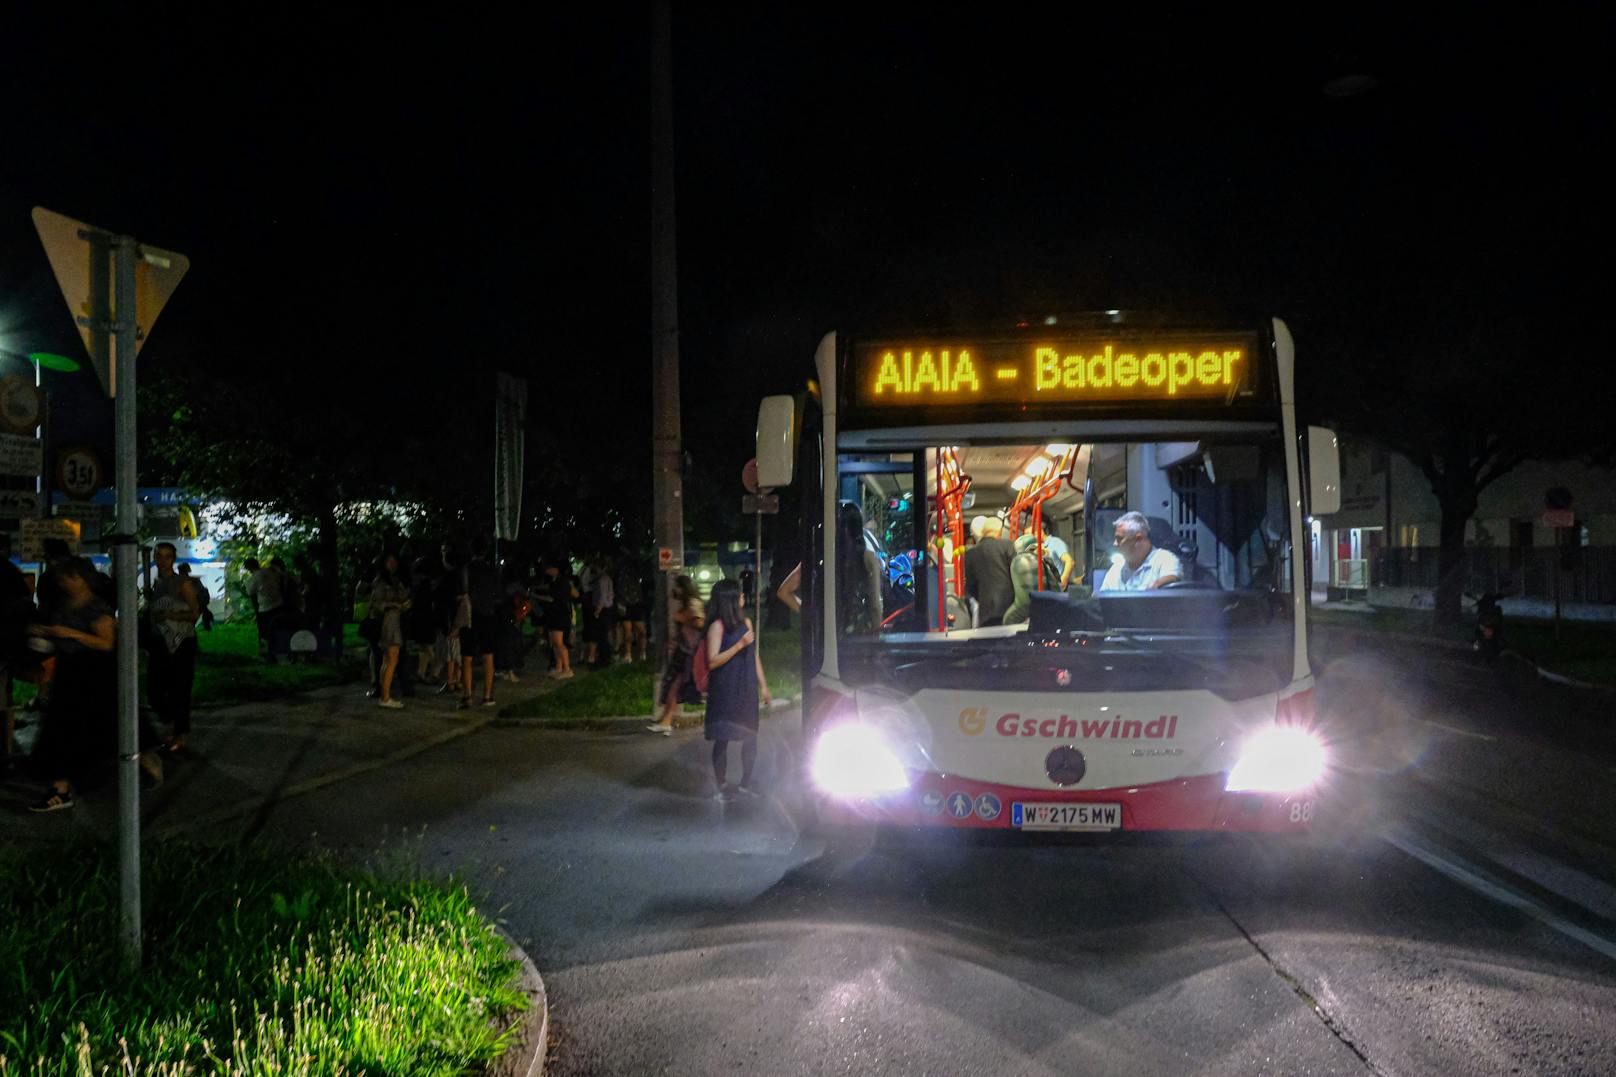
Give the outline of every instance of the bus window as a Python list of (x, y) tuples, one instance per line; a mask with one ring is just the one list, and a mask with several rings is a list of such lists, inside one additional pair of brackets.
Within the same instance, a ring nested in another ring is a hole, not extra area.
[(918, 556), (916, 516), (924, 510), (915, 503), (915, 453), (844, 454), (839, 461), (837, 532), (838, 562), (833, 572), (841, 632), (854, 636), (875, 634), (897, 623), (908, 623), (916, 604), (915, 562)]

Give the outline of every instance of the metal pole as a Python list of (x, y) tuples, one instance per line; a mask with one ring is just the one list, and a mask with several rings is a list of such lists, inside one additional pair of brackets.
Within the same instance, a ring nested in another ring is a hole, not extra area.
[(52, 460), (50, 454), (50, 401), (43, 391), (42, 384), (42, 365), (36, 361), (34, 365), (35, 371), (35, 386), (41, 402), (41, 420), (38, 432), (41, 443), (41, 471), (37, 486), (39, 501), (39, 518), (44, 519), (51, 517), (50, 504), (52, 497)]
[(753, 616), (758, 619), (758, 630), (762, 629), (763, 606), (761, 597), (764, 590), (762, 572), (762, 531), (762, 512), (755, 513), (756, 525), (756, 543), (755, 558), (754, 593), (751, 597), (754, 611)]
[(1561, 559), (1564, 555), (1564, 533), (1562, 528), (1555, 528), (1555, 545), (1551, 559), (1551, 570), (1553, 574), (1553, 588), (1555, 612), (1554, 623), (1554, 638), (1558, 641), (1561, 637), (1562, 603), (1562, 587), (1561, 580), (1562, 570)]
[(125, 964), (132, 969), (140, 965), (142, 945), (140, 879), (137, 606), (136, 554), (137, 505), (135, 352), (136, 348), (135, 273), (138, 245), (132, 237), (120, 236), (113, 239), (116, 256), (115, 285), (115, 459), (116, 520), (115, 573), (119, 610), (117, 620), (118, 733), (120, 913), (120, 937)]
[[(652, 102), (653, 372), (653, 460), (655, 541), (658, 547), (675, 551), (675, 565), (683, 565), (683, 544), (680, 404), (673, 122), (671, 102), (671, 73), (670, 6), (668, 0), (658, 0), (652, 6), (651, 98)], [(670, 635), (670, 573), (658, 572), (656, 615), (651, 620), (653, 643), (659, 653), (665, 651)]]

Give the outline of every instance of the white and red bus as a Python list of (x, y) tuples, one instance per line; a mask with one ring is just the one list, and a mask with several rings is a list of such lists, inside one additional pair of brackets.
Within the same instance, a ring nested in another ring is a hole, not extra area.
[[(1307, 514), (1337, 511), (1339, 470), (1333, 434), (1297, 425), (1294, 341), (1281, 320), (1221, 326), (1110, 312), (991, 331), (825, 336), (815, 356), (817, 386), (802, 397), (768, 397), (760, 410), (757, 456), (763, 485), (801, 485), (805, 552), (798, 593), (802, 606), (805, 757), (821, 817), (921, 826), (1042, 830), (1294, 830), (1311, 823), (1329, 752), (1314, 723), (1307, 626)], [(1008, 556), (1013, 583), (1007, 607), (1002, 567)], [(982, 532), (977, 555), (956, 547)]]

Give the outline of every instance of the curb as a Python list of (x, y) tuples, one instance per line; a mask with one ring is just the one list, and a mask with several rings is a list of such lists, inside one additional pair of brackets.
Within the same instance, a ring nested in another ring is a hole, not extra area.
[(1554, 684), (1605, 694), (1616, 694), (1616, 687), (1584, 681), (1554, 672), (1523, 657), (1522, 660), (1533, 666), (1540, 678)]
[(529, 1005), (517, 1021), (518, 1030), (509, 1048), (491, 1063), (486, 1072), (486, 1077), (542, 1077), (546, 1067), (549, 1025), (547, 993), (541, 975), (524, 949), (507, 933), (496, 925), (496, 930), (509, 945), (511, 955), (521, 966), (519, 988), (529, 1001)]

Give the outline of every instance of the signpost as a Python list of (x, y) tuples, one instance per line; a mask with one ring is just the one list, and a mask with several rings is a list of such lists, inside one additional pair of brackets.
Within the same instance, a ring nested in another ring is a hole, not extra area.
[(43, 459), (42, 443), (35, 436), (6, 433), (0, 433), (0, 474), (22, 477), (34, 477), (41, 474)]
[(1554, 636), (1558, 640), (1561, 634), (1562, 608), (1562, 586), (1561, 581), (1563, 553), (1567, 540), (1566, 530), (1575, 527), (1574, 499), (1571, 491), (1565, 487), (1553, 487), (1545, 491), (1544, 525), (1555, 529), (1555, 544), (1557, 556), (1553, 559), (1553, 588), (1555, 612), (1554, 627)]
[(59, 539), (65, 542), (72, 553), (77, 553), (82, 532), (79, 523), (68, 519), (35, 519), (20, 520), (19, 541), (15, 552), (23, 563), (38, 563), (43, 561), (45, 541), (52, 539)]
[(135, 968), (141, 961), (138, 722), (136, 394), (135, 359), (146, 335), (190, 265), (186, 256), (142, 245), (131, 236), (114, 234), (36, 206), (31, 216), (102, 385), (115, 400), (115, 462), (116, 526), (112, 540), (118, 605), (117, 642), (120, 909), (122, 951), (127, 965)]
[(778, 496), (773, 494), (770, 488), (758, 486), (758, 461), (754, 457), (743, 467), (742, 484), (750, 492), (742, 498), (742, 513), (754, 515), (756, 531), (754, 593), (750, 598), (753, 604), (754, 614), (762, 624), (762, 594), (765, 587), (762, 572), (762, 517), (766, 514), (776, 514), (778, 510)]

